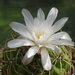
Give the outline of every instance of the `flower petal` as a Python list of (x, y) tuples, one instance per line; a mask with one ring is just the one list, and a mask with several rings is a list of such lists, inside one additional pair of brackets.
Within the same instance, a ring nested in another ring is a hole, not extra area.
[(48, 40), (50, 43), (50, 41), (60, 39), (71, 40), (71, 39), (68, 33), (64, 32), (59, 32), (57, 33), (52, 35)]
[(44, 13), (41, 8), (38, 10), (37, 17), (40, 22), (43, 22), (45, 20), (45, 16)]
[(42, 65), (45, 70), (50, 70), (51, 68), (51, 61), (48, 53), (46, 49), (47, 48), (42, 48), (41, 53), (41, 55)]
[(25, 65), (29, 64), (32, 60), (34, 56), (33, 56), (29, 58), (27, 57), (27, 53), (26, 53), (22, 60), (22, 63)]
[(23, 24), (16, 22), (12, 22), (11, 21), (10, 26), (14, 31), (18, 32), (22, 32), (27, 30), (26, 26), (23, 25)]
[(25, 19), (26, 26), (29, 32), (31, 33), (33, 31), (33, 27), (34, 27), (30, 21)]
[(57, 53), (61, 53), (62, 51), (60, 47), (56, 46), (55, 47), (54, 51)]
[(52, 33), (56, 32), (62, 28), (68, 19), (69, 18), (65, 17), (61, 19), (56, 22), (52, 27), (52, 29), (55, 31)]
[(48, 44), (44, 47), (46, 47), (52, 50), (55, 50), (55, 45)]
[(61, 39), (68, 40), (72, 41), (72, 40), (68, 33), (67, 33), (62, 37), (61, 38)]
[(19, 39), (15, 39), (13, 40), (12, 40), (7, 43), (8, 47), (13, 48), (24, 46), (33, 46), (35, 44), (33, 42), (29, 40)]
[(32, 32), (33, 26), (33, 18), (29, 11), (27, 9), (23, 9), (22, 11), (22, 15), (23, 14), (26, 25), (29, 31)]
[(69, 40), (55, 40), (51, 42), (51, 44), (58, 45), (67, 45), (74, 46), (74, 42), (73, 42)]
[(29, 11), (26, 9), (22, 9), (22, 13), (25, 19), (29, 21), (30, 21), (31, 25), (33, 22), (33, 18)]
[(40, 25), (40, 21), (36, 18), (34, 20), (34, 24), (33, 22), (35, 30), (37, 30), (38, 29)]
[(54, 6), (50, 11), (47, 17), (47, 23), (51, 26), (55, 20), (57, 16), (58, 12), (58, 8), (57, 10)]
[(25, 26), (22, 24), (16, 22), (12, 22), (11, 24), (10, 22), (10, 27), (15, 31), (17, 32), (21, 35), (30, 39), (33, 39), (31, 35), (28, 31), (26, 27), (27, 26)]
[(39, 51), (39, 47), (37, 46), (33, 46), (35, 47), (32, 47), (28, 50), (27, 55), (28, 59), (29, 58), (33, 56)]

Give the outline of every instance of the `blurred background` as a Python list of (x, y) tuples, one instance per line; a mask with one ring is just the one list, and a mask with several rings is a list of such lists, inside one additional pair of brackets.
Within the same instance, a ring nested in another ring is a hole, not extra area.
[(24, 24), (24, 20), (22, 15), (21, 12), (22, 9), (25, 8), (29, 10), (33, 16), (34, 17), (36, 17), (37, 12), (39, 8), (43, 8), (42, 9), (44, 12), (47, 17), (47, 15), (48, 13), (51, 8), (54, 7), (58, 8), (59, 11), (58, 16), (56, 20), (56, 21), (61, 18), (64, 17), (69, 17), (68, 21), (67, 22), (63, 28), (61, 29), (69, 33), (75, 43), (75, 0), (0, 0), (0, 44), (2, 45), (7, 42), (7, 41), (11, 36), (12, 38), (13, 31), (9, 26), (10, 23), (14, 21), (19, 22)]

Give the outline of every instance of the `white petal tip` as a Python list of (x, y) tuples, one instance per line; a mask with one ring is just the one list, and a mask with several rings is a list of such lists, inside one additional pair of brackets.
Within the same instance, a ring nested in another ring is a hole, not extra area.
[(58, 12), (58, 9), (55, 7), (54, 7), (51, 9), (54, 13), (55, 11)]
[(43, 9), (39, 8), (38, 11), (42, 10)]
[(27, 12), (29, 11), (26, 9), (22, 9), (22, 13), (23, 17), (25, 13), (26, 15), (26, 11)]
[(29, 61), (27, 57), (26, 59), (26, 55), (25, 55), (22, 60), (22, 62), (24, 65), (28, 65), (29, 63)]
[(48, 70), (46, 71), (51, 70), (51, 62), (50, 57), (47, 50), (44, 48), (41, 50), (41, 55), (42, 65), (45, 71), (46, 70)]
[(48, 67), (44, 67), (44, 70), (48, 71), (51, 70), (51, 67), (47, 66)]
[(28, 9), (22, 9), (22, 12), (26, 10)]
[(24, 59), (22, 59), (22, 63), (25, 65), (28, 65), (29, 63), (24, 61)]
[(12, 48), (11, 44), (10, 46), (10, 40), (7, 44), (7, 47)]
[(55, 7), (52, 7), (52, 9), (54, 9), (59, 10)]
[(47, 64), (43, 66), (44, 70), (48, 71), (51, 70), (51, 61), (50, 64)]
[(68, 17), (67, 17), (62, 18), (65, 20), (65, 23), (68, 19)]
[(11, 28), (12, 26), (12, 25), (16, 22), (12, 22), (8, 25), (10, 25)]

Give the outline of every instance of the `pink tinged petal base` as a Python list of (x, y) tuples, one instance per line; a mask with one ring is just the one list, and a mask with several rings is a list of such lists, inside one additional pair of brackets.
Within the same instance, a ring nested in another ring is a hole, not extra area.
[(28, 59), (29, 58), (33, 56), (39, 51), (39, 47), (37, 46), (33, 46), (35, 47), (32, 47), (28, 50), (27, 55)]
[(34, 56), (33, 56), (29, 58), (27, 57), (27, 53), (26, 53), (22, 60), (22, 63), (25, 65), (29, 64), (32, 60)]
[(7, 44), (9, 48), (14, 48), (24, 46), (33, 46), (35, 44), (33, 42), (29, 40), (19, 39), (15, 39), (10, 41), (7, 43)]
[(46, 49), (47, 48), (42, 48), (41, 51), (41, 55), (42, 65), (45, 70), (50, 70), (51, 68), (51, 61), (48, 53)]

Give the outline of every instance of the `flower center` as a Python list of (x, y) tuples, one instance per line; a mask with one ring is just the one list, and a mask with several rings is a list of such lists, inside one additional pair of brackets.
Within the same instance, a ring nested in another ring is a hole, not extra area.
[(39, 33), (41, 34), (37, 34), (36, 37), (36, 38), (40, 39), (42, 35), (43, 37), (44, 33)]

